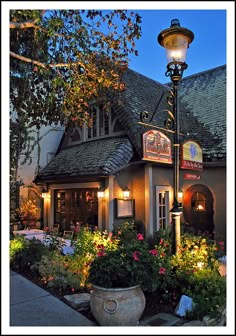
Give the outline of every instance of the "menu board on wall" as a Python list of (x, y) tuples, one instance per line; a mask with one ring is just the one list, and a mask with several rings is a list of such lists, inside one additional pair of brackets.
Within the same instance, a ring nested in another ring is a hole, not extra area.
[(119, 218), (134, 217), (134, 200), (132, 199), (126, 199), (128, 200), (120, 199), (116, 199), (116, 217)]

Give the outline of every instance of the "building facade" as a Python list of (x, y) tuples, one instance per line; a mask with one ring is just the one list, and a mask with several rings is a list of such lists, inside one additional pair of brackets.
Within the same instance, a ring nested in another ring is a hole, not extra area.
[[(73, 229), (76, 225), (110, 231), (121, 222), (133, 219), (143, 225), (147, 237), (152, 235), (160, 228), (171, 228), (170, 210), (173, 203), (173, 163), (172, 152), (173, 134), (167, 132), (163, 126), (166, 120), (167, 98), (172, 84), (164, 85), (129, 69), (125, 72), (123, 80), (127, 89), (112, 100), (109, 112), (102, 105), (94, 107), (92, 113), (93, 123), (92, 127), (72, 127), (67, 129), (62, 138), (55, 157), (36, 176), (35, 183), (47, 189), (47, 196), (44, 200), (44, 225), (49, 227), (59, 223), (61, 231)], [(180, 188), (183, 193), (183, 213), (181, 217), (182, 224), (198, 232), (210, 232), (215, 239), (226, 240), (226, 65), (205, 71), (182, 79), (179, 91), (180, 107), (180, 137), (182, 152), (180, 171)], [(139, 117), (156, 110), (155, 118), (148, 127)], [(131, 193), (124, 198), (123, 191), (128, 188)], [(97, 197), (100, 187), (104, 192), (103, 197)], [(188, 151), (193, 160), (189, 161), (185, 156)]]

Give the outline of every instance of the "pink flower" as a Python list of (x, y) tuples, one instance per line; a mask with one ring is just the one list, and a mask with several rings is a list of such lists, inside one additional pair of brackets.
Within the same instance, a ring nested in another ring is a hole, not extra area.
[(144, 240), (144, 238), (142, 234), (138, 233), (137, 235), (137, 239), (140, 240)]
[(113, 237), (111, 236), (113, 235), (111, 231), (109, 234), (109, 237)]
[(165, 274), (166, 270), (165, 268), (161, 267), (159, 270), (159, 274)]
[(139, 259), (138, 255), (141, 255), (141, 252), (137, 251), (134, 251), (132, 255), (132, 256), (135, 261), (139, 261)]
[(164, 239), (162, 237), (160, 240), (160, 244), (159, 242), (160, 245), (164, 243)]
[(100, 257), (105, 256), (107, 254), (103, 251), (101, 251), (97, 253), (97, 256)]
[(156, 249), (153, 249), (149, 251), (149, 253), (155, 256), (159, 253), (158, 252)]

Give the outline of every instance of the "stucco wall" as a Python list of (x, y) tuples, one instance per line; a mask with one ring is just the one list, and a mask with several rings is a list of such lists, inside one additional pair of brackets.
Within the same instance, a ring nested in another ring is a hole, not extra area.
[[(191, 185), (201, 184), (207, 186), (211, 192), (214, 200), (213, 207), (214, 212), (215, 236), (216, 240), (222, 240), (226, 241), (226, 229), (227, 225), (226, 220), (226, 210), (227, 206), (226, 199), (226, 171), (225, 167), (213, 167), (215, 166), (210, 167), (204, 166), (203, 171), (201, 172), (192, 171), (191, 173), (200, 175), (200, 180), (196, 181), (187, 180), (183, 179), (184, 173), (190, 171), (181, 170), (180, 175), (180, 187), (184, 191), (188, 189)], [(228, 225), (233, 225), (233, 223), (228, 223)]]
[[(119, 175), (115, 177), (114, 184), (114, 198), (123, 198), (122, 189), (127, 186), (130, 190), (130, 198), (135, 199), (135, 220), (144, 222), (145, 199), (144, 188), (145, 190), (144, 171), (144, 165), (134, 165), (123, 171), (121, 171)], [(127, 220), (125, 219), (118, 219), (114, 217), (114, 225), (117, 225)], [(128, 220), (132, 218), (127, 218)]]

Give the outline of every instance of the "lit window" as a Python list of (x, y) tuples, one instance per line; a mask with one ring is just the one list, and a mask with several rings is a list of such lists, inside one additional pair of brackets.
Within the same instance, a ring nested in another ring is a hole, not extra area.
[(194, 211), (205, 211), (206, 209), (206, 198), (203, 194), (199, 192), (195, 192), (192, 196), (191, 203), (193, 212)]

